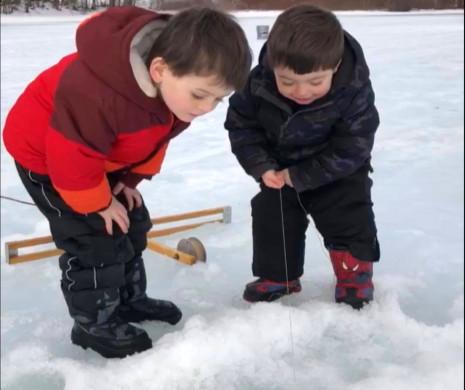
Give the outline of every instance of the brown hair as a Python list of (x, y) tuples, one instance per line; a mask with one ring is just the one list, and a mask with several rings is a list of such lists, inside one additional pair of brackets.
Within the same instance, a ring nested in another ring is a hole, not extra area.
[(280, 66), (289, 68), (299, 75), (319, 70), (334, 69), (342, 58), (344, 47), (344, 31), (339, 21), (332, 12), (310, 5), (297, 5), (286, 10), (278, 17), (270, 33), (267, 45), (267, 57), (269, 64), (272, 68)]
[(180, 12), (171, 18), (155, 42), (150, 52), (147, 62), (148, 67), (154, 57), (162, 57), (166, 62), (175, 76), (181, 77), (191, 73), (201, 76), (216, 76), (225, 86), (232, 87), (236, 90), (241, 89), (245, 85), (252, 62), (252, 55), (244, 31), (232, 17), (220, 11), (205, 7), (194, 7)]

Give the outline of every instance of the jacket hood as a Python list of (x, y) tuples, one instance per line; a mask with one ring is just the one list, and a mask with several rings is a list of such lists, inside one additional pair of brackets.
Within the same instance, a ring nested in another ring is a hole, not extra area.
[[(360, 44), (350, 34), (345, 31), (344, 34), (345, 41), (343, 58), (340, 67), (334, 76), (332, 89), (333, 91), (341, 87), (345, 87), (350, 86), (359, 87), (369, 80), (369, 70)], [(265, 71), (274, 78), (272, 71), (268, 63), (266, 54), (267, 52), (267, 43), (264, 44), (259, 56), (259, 64), (264, 67)]]
[(91, 70), (94, 75), (120, 94), (139, 105), (150, 111), (159, 111), (160, 99), (157, 99), (157, 92), (151, 81), (148, 71), (145, 65), (145, 61), (154, 42), (165, 26), (170, 16), (166, 14), (158, 14), (152, 11), (136, 7), (115, 7), (94, 15), (83, 21), (76, 32), (76, 44), (80, 60)]

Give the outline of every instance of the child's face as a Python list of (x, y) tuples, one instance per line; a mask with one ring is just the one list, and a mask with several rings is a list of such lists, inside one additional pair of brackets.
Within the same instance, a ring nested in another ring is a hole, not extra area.
[(301, 105), (307, 105), (324, 96), (329, 92), (334, 74), (337, 70), (337, 68), (333, 69), (321, 70), (304, 74), (298, 74), (286, 67), (276, 67), (274, 70), (278, 91), (285, 97)]
[(233, 90), (220, 84), (216, 76), (199, 76), (190, 74), (180, 77), (175, 76), (171, 71), (168, 65), (162, 60), (157, 64), (155, 58), (150, 68), (150, 72), (152, 79), (158, 87), (160, 93), (165, 103), (170, 110), (176, 117), (185, 122), (190, 122), (197, 117), (205, 114), (213, 110), (221, 100), (230, 94)]

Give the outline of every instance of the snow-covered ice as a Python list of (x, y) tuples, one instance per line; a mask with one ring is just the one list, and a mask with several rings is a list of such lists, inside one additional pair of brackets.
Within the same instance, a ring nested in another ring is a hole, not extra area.
[[(147, 251), (145, 255), (150, 295), (173, 300), (183, 309), (184, 319), (175, 326), (153, 323), (142, 324), (154, 341), (154, 349), (122, 360), (107, 360), (70, 344), (69, 335), (71, 323), (59, 286), (60, 275), (56, 258), (14, 266), (6, 265), (2, 253), (1, 276), (1, 360), (2, 390), (218, 389), (383, 390), (462, 390), (464, 341), (463, 206), (464, 121), (463, 100), (464, 63), (463, 12), (425, 12), (401, 14), (340, 13), (342, 23), (363, 45), (371, 70), (381, 121), (373, 154), (373, 195), (382, 253), (381, 262), (375, 267), (376, 301), (360, 312), (332, 303), (334, 280), (328, 259), (314, 226), (309, 227), (303, 292), (271, 304), (248, 304), (241, 300), (243, 285), (251, 279), (251, 225), (249, 201), (258, 186), (244, 174), (231, 153), (223, 125), (227, 103), (222, 104), (215, 112), (197, 120), (189, 130), (172, 142), (161, 175), (140, 187), (152, 215), (156, 216), (226, 205), (232, 206), (233, 223), (211, 225), (159, 240), (174, 247), (181, 237), (197, 236), (208, 250), (208, 262), (190, 267)], [(26, 24), (13, 17), (1, 18), (1, 114), (2, 126), (7, 112), (24, 87), (40, 71), (74, 49), (74, 30), (81, 17), (37, 18)], [(47, 223), (34, 207), (1, 200), (1, 242), (49, 234)], [(19, 181), (12, 160), (1, 145), (1, 194), (29, 200)], [(257, 55), (263, 41), (256, 40), (256, 25), (272, 24), (276, 13), (237, 14)]]

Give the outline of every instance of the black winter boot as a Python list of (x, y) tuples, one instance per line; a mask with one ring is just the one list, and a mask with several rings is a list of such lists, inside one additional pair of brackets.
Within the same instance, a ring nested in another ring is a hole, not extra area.
[(125, 275), (126, 285), (120, 289), (121, 303), (118, 309), (118, 314), (120, 318), (128, 322), (139, 322), (149, 320), (154, 320), (166, 322), (173, 325), (180, 321), (182, 317), (182, 313), (178, 307), (173, 303), (169, 301), (149, 298), (146, 294), (146, 275), (143, 260), (141, 256), (137, 256), (126, 265), (126, 270)]
[(140, 329), (129, 324), (117, 316), (120, 299), (119, 296), (119, 289), (113, 288), (114, 289), (87, 290), (75, 292), (65, 291), (65, 296), (71, 315), (75, 321), (71, 334), (71, 339), (73, 343), (80, 346), (85, 349), (90, 348), (106, 358), (122, 358), (128, 355), (146, 350), (152, 347), (152, 341), (144, 330)]
[(276, 282), (264, 278), (260, 278), (247, 284), (243, 294), (244, 300), (254, 303), (255, 302), (272, 302), (286, 295), (301, 292), (301, 285), (299, 279), (294, 280), (287, 282)]
[(131, 302), (126, 305), (121, 305), (119, 309), (119, 317), (128, 322), (139, 322), (149, 320), (156, 320), (166, 322), (173, 325), (179, 322), (182, 317), (182, 313), (178, 307), (173, 303), (169, 301), (150, 298), (146, 296), (138, 301)]
[(61, 286), (71, 317), (76, 321), (71, 332), (71, 341), (85, 349), (90, 348), (105, 357), (110, 358), (121, 358), (134, 353), (143, 351), (152, 347), (152, 343), (146, 332), (129, 324), (118, 318), (118, 308), (120, 304), (120, 291), (118, 287), (109, 287), (113, 285), (120, 285), (124, 283), (124, 264), (115, 264), (104, 267), (93, 267), (83, 266), (77, 257), (65, 253), (60, 258), (60, 265), (63, 271), (63, 276)]
[(71, 339), (73, 343), (80, 346), (85, 349), (90, 348), (106, 358), (122, 358), (132, 354), (152, 348), (152, 341), (144, 330), (138, 328), (122, 321), (114, 321), (103, 325), (85, 325), (75, 322), (74, 326), (71, 333)]

